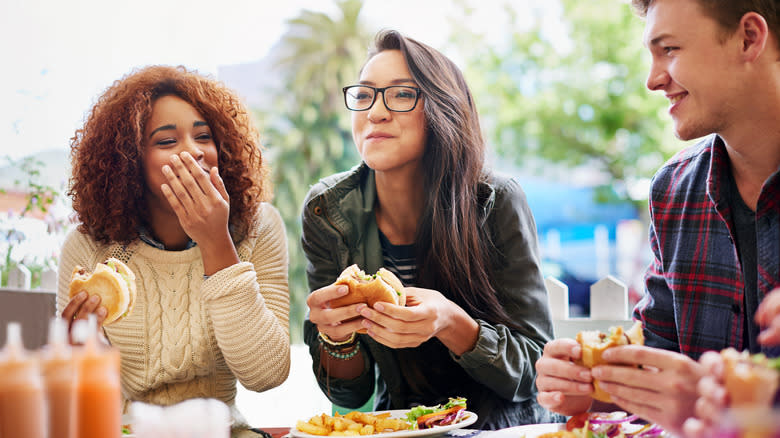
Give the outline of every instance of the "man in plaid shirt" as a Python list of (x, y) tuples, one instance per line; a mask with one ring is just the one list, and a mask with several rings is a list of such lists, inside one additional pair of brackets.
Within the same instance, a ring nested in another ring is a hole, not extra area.
[[(634, 317), (645, 324), (645, 346), (629, 346), (607, 350), (602, 357), (610, 363), (637, 365), (637, 367), (599, 366), (591, 370), (573, 364), (582, 354), (576, 340), (560, 339), (547, 343), (543, 357), (536, 363), (540, 404), (566, 416), (589, 410), (612, 410), (617, 407), (594, 403), (590, 395), (594, 377), (620, 408), (657, 423), (674, 434), (681, 434), (684, 420), (695, 415), (697, 384), (706, 371), (696, 360), (706, 351), (731, 347), (778, 356), (778, 349), (759, 343), (768, 341), (754, 317), (763, 298), (780, 285), (780, 68), (778, 0), (632, 0), (635, 7), (646, 19), (644, 39), (653, 59), (647, 82), (648, 89), (663, 92), (670, 103), (669, 110), (677, 136), (683, 140), (705, 137), (700, 143), (683, 151), (666, 163), (654, 177), (650, 195), (650, 242), (655, 257), (646, 274), (646, 294), (634, 309)], [(764, 303), (762, 313), (780, 313), (780, 304), (769, 310)], [(767, 325), (772, 315), (765, 315), (760, 324)]]

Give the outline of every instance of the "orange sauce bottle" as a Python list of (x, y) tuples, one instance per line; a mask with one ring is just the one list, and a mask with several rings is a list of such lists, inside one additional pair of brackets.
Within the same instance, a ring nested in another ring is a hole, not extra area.
[(46, 437), (46, 421), (44, 391), (38, 361), (24, 349), (21, 336), (21, 325), (16, 322), (10, 322), (7, 327), (7, 343), (0, 357), (0, 437), (10, 438), (23, 437)]
[(53, 318), (50, 323), (48, 345), (41, 351), (41, 365), (48, 409), (48, 430), (50, 438), (77, 438), (74, 428), (75, 402), (75, 362), (74, 351), (67, 342), (67, 322), (61, 318)]
[(120, 358), (118, 350), (102, 344), (97, 338), (97, 324), (94, 316), (90, 315), (87, 338), (77, 361), (75, 430), (77, 438), (109, 438), (121, 436), (121, 423), (122, 405), (119, 373), (120, 369)]

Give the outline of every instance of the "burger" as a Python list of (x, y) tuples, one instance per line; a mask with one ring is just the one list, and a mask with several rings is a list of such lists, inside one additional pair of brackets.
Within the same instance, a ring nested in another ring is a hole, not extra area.
[(131, 312), (135, 303), (136, 293), (135, 275), (129, 267), (116, 258), (109, 258), (105, 262), (97, 264), (91, 273), (81, 266), (76, 266), (73, 271), (68, 295), (71, 299), (83, 290), (90, 296), (101, 296), (101, 305), (107, 309), (107, 315), (102, 325), (109, 325), (120, 320)]
[(333, 285), (348, 285), (349, 291), (347, 295), (331, 300), (331, 307), (340, 307), (360, 303), (366, 303), (371, 307), (377, 302), (386, 302), (402, 306), (406, 305), (406, 296), (403, 284), (393, 273), (384, 268), (380, 268), (375, 275), (368, 275), (355, 264), (345, 268)]
[[(581, 358), (577, 363), (590, 368), (600, 364), (607, 364), (602, 358), (603, 352), (612, 347), (623, 345), (644, 345), (643, 327), (641, 321), (636, 321), (628, 331), (624, 331), (621, 326), (610, 327), (608, 334), (600, 331), (582, 331), (577, 334), (576, 339), (580, 345), (582, 353)], [(600, 388), (598, 381), (594, 379), (593, 383), (594, 389), (592, 396), (594, 399), (606, 402), (612, 402), (610, 395)]]
[(760, 353), (751, 355), (748, 351), (739, 352), (731, 347), (721, 351), (721, 356), (724, 362), (724, 383), (731, 402), (731, 406), (738, 408), (750, 406), (770, 406), (774, 399), (780, 383), (780, 358), (774, 359), (768, 359), (765, 355)]
[[(346, 295), (330, 301), (330, 307), (335, 308), (360, 303), (367, 303), (371, 308), (377, 302), (386, 302), (402, 306), (406, 305), (406, 296), (403, 284), (391, 271), (381, 267), (374, 275), (368, 275), (355, 264), (344, 269), (333, 285), (347, 285), (349, 290)], [(366, 333), (366, 329), (359, 329), (357, 333)]]

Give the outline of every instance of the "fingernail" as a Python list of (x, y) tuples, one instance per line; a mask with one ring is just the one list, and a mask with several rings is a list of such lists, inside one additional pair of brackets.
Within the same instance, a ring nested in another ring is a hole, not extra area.
[(89, 300), (92, 303), (97, 303), (99, 301), (100, 297), (96, 295), (95, 296), (91, 296)]
[(162, 171), (165, 173), (172, 173), (170, 166), (166, 165), (165, 164), (162, 168)]
[(182, 158), (182, 159), (186, 159), (187, 157), (191, 157), (190, 153), (185, 151), (180, 154)]
[(371, 311), (366, 307), (360, 310), (360, 314), (364, 317), (369, 318), (371, 315)]
[(600, 369), (596, 368), (595, 368), (591, 370), (591, 375), (595, 378), (599, 378), (603, 377), (603, 373)]
[(362, 310), (367, 308), (367, 305), (364, 303), (359, 303), (355, 308), (358, 313), (360, 313)]
[(578, 387), (579, 391), (584, 392), (590, 392), (592, 388), (591, 389), (591, 385), (585, 384), (579, 384)]
[(340, 286), (337, 291), (339, 295), (345, 295), (348, 291), (348, 287), (344, 286)]
[(103, 317), (105, 317), (107, 313), (107, 309), (106, 308), (101, 306), (98, 310), (97, 312), (98, 316)]
[(579, 373), (579, 377), (583, 379), (590, 379), (591, 377), (591, 373), (587, 371), (582, 371)]
[(385, 310), (385, 306), (382, 303), (378, 302), (376, 304), (375, 302), (374, 309), (375, 309), (380, 312)]
[(172, 157), (171, 155), (171, 162), (173, 163), (177, 163), (181, 160), (180, 159), (177, 155), (173, 155)]
[(87, 297), (87, 293), (83, 291), (77, 294), (77, 298), (82, 300), (86, 298)]

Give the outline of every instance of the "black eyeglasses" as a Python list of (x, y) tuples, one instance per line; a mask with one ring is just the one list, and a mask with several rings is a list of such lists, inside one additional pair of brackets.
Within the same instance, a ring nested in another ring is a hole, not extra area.
[(343, 88), (344, 97), (346, 106), (349, 110), (356, 111), (365, 111), (370, 109), (376, 100), (377, 94), (382, 93), (384, 104), (388, 110), (396, 112), (407, 112), (411, 111), (415, 108), (421, 94), (421, 89), (416, 87), (402, 86), (392, 86), (380, 88), (364, 85), (351, 85)]

